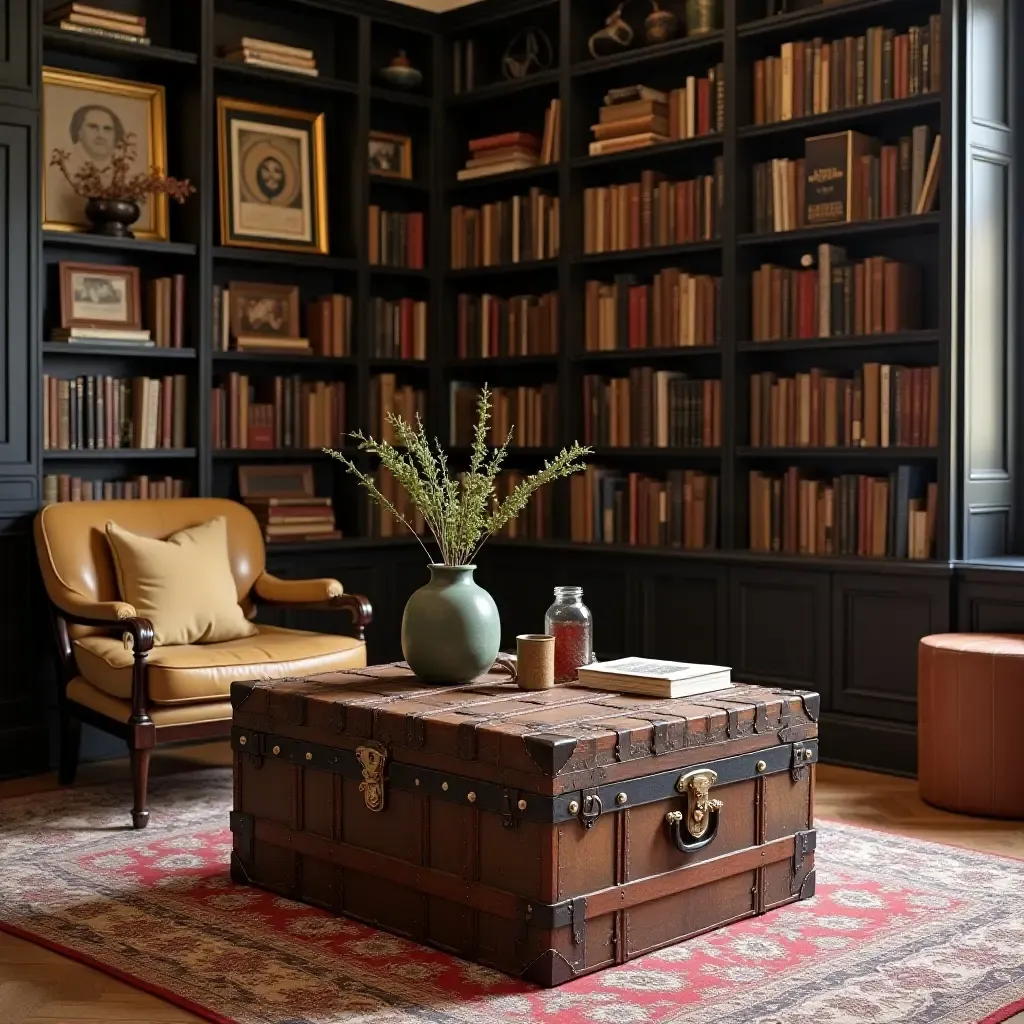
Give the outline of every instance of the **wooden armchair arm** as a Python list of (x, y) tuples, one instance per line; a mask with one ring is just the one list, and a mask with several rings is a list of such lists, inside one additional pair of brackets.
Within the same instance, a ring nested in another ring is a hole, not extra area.
[(151, 620), (137, 616), (133, 606), (124, 602), (90, 602), (76, 598), (59, 606), (53, 606), (58, 622), (58, 637), (66, 648), (71, 649), (66, 634), (66, 622), (98, 628), (117, 634), (130, 634), (133, 644), (132, 701), (132, 716), (128, 724), (137, 725), (152, 725), (148, 712), (148, 699), (146, 689), (146, 661), (154, 645), (155, 635)]
[(349, 613), (358, 632), (359, 639), (365, 640), (365, 628), (372, 620), (372, 608), (368, 599), (362, 595), (345, 593), (340, 582), (333, 579), (287, 580), (265, 572), (256, 579), (253, 592), (258, 601), (265, 604), (281, 606), (302, 606), (310, 609), (343, 610)]

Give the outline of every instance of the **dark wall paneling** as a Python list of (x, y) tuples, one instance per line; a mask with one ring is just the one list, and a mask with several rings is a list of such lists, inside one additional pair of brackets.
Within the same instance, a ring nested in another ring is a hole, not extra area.
[(819, 725), (822, 760), (832, 764), (905, 776), (915, 776), (917, 768), (917, 750), (916, 727), (911, 724), (827, 712), (822, 714)]
[(640, 627), (642, 653), (651, 657), (715, 664), (728, 662), (728, 573), (724, 567), (693, 566), (683, 563), (676, 566), (642, 573), (641, 581)]
[(748, 568), (735, 568), (730, 571), (730, 661), (734, 677), (752, 682), (763, 682), (798, 688), (819, 689), (826, 701), (829, 669), (829, 577), (826, 572)]
[(1019, 570), (995, 570), (963, 569), (957, 588), (957, 629), (967, 632), (1024, 634), (1024, 573)]
[(831, 707), (837, 711), (907, 723), (916, 721), (917, 646), (921, 637), (950, 630), (950, 587), (948, 579), (915, 578), (874, 574), (834, 574), (832, 582), (832, 648)]
[(41, 0), (0, 0), (0, 89), (12, 93), (10, 99), (16, 102), (34, 103), (37, 93), (36, 75), (37, 59), (37, 29), (35, 13)]

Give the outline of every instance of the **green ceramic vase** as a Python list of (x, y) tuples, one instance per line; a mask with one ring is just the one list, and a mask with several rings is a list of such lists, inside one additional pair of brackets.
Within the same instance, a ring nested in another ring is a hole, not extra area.
[(501, 633), (499, 613), (493, 598), (474, 581), (475, 566), (450, 566), (430, 564), (430, 581), (414, 593), (405, 606), (401, 630), (402, 649), (405, 659), (418, 678), (426, 683), (449, 684), (468, 682), (492, 667), (499, 650)]

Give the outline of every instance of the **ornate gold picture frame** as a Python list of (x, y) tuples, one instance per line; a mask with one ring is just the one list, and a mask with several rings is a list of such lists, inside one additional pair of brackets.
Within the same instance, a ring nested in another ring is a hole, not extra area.
[[(50, 166), (50, 156), (56, 148), (70, 153), (69, 170), (73, 173), (89, 160), (101, 168), (110, 161), (114, 146), (129, 132), (134, 135), (137, 153), (133, 168), (144, 170), (155, 167), (167, 172), (166, 145), (165, 92), (163, 86), (45, 67), (42, 72), (43, 89), (42, 166), (42, 216), (44, 229), (73, 232), (88, 230), (90, 224), (85, 215), (86, 200), (77, 195), (58, 168)], [(148, 198), (141, 206), (141, 216), (132, 229), (136, 239), (167, 240), (169, 236), (168, 197), (161, 195)]]
[(218, 97), (218, 131), (221, 245), (328, 254), (325, 137), (325, 115)]

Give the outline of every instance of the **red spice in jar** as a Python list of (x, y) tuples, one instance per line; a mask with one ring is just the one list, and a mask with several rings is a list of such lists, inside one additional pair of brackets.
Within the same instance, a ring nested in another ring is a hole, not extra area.
[(550, 625), (551, 634), (555, 637), (554, 664), (554, 675), (556, 683), (576, 681), (578, 668), (588, 663), (591, 645), (590, 624), (581, 622), (555, 622)]

